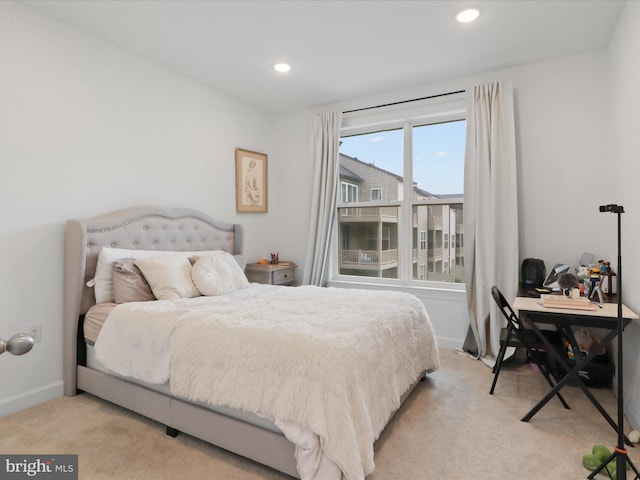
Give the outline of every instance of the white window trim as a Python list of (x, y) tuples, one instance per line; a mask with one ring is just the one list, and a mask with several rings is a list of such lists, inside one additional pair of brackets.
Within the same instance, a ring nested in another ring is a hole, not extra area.
[(359, 192), (359, 188), (357, 184), (351, 182), (345, 181), (340, 181), (340, 198), (342, 201), (342, 187), (343, 185), (347, 187), (348, 188), (352, 187), (355, 189), (355, 193), (356, 201), (354, 202), (339, 202), (342, 204), (346, 204), (352, 206), (353, 206), (353, 204), (358, 202)]

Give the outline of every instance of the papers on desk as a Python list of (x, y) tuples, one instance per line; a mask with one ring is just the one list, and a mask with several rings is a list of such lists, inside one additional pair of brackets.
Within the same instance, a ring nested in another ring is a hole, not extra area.
[(578, 310), (596, 310), (598, 307), (585, 297), (573, 298), (557, 295), (545, 294), (547, 295), (541, 295), (542, 305), (549, 308), (562, 308)]

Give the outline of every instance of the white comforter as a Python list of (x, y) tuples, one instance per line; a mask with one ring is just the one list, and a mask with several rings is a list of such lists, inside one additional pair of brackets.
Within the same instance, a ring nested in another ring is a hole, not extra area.
[[(399, 407), (401, 396), (423, 370), (435, 370), (438, 366), (438, 352), (434, 334), (423, 304), (415, 297), (404, 293), (311, 287), (276, 287), (254, 285), (225, 296), (125, 304), (116, 307), (105, 323), (95, 345), (97, 360), (116, 373), (152, 383), (170, 382), (172, 392), (188, 398), (252, 412), (275, 421), (297, 447), (298, 467), (302, 478), (321, 478), (319, 459), (308, 462), (308, 431), (316, 435), (323, 454), (334, 462), (345, 479), (361, 479), (374, 470), (373, 445), (393, 412)], [(297, 430), (287, 429), (287, 425), (301, 427)]]

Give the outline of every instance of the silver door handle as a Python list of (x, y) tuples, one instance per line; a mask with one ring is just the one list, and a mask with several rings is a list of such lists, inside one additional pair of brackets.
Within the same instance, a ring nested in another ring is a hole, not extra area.
[(18, 334), (14, 335), (8, 340), (4, 340), (0, 338), (0, 355), (6, 351), (14, 355), (22, 355), (28, 353), (32, 348), (34, 343), (34, 339), (30, 335), (23, 333)]

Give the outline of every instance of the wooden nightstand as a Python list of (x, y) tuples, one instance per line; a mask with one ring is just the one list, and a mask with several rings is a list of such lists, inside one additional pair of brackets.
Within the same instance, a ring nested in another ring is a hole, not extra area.
[(281, 262), (275, 265), (271, 264), (248, 263), (245, 268), (245, 274), (250, 282), (275, 285), (293, 285), (295, 278), (295, 271), (296, 265), (291, 262)]

